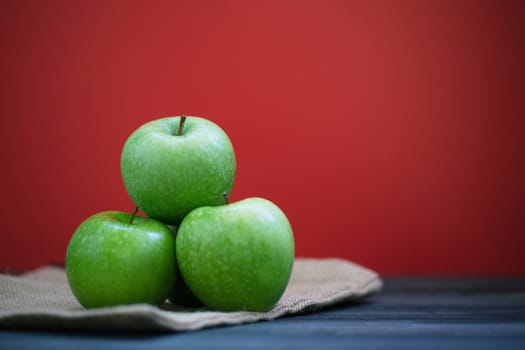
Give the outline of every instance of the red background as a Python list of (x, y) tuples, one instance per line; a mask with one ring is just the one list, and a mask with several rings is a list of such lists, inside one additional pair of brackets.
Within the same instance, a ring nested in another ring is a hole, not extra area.
[(521, 1), (43, 1), (0, 1), (0, 159), (1, 163), (0, 268), (16, 272), (50, 262), (63, 263), (68, 240), (79, 223), (89, 215), (108, 209), (130, 211), (134, 208), (123, 187), (119, 169), (120, 152), (125, 139), (136, 127), (152, 119), (181, 113), (204, 116), (218, 123), (229, 135), (237, 152), (238, 172), (231, 200), (258, 195), (274, 201), (287, 213), (295, 231), (297, 256), (342, 256), (387, 274), (525, 275), (525, 7)]

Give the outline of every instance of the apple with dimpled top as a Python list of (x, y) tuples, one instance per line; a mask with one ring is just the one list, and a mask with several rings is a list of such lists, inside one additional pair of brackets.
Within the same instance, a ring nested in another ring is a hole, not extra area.
[(126, 304), (146, 303), (156, 305), (163, 303), (173, 289), (176, 277), (175, 238), (165, 225), (154, 219), (135, 216), (136, 211), (132, 214), (112, 211), (95, 214), (82, 222), (71, 238), (66, 253), (66, 272), (68, 281), (73, 293), (79, 302), (86, 308), (102, 307)]
[(268, 311), (276, 304), (284, 292), (289, 280), (294, 260), (294, 241), (292, 229), (286, 216), (275, 204), (263, 198), (249, 198), (234, 203), (217, 206), (200, 207), (189, 213), (182, 222), (176, 235), (176, 255), (181, 274), (190, 290), (207, 306), (213, 309), (227, 311), (241, 310), (256, 311)]
[(125, 143), (121, 156), (121, 173), (126, 190), (133, 201), (147, 215), (168, 224), (179, 224), (186, 214), (198, 207), (222, 204), (222, 192), (230, 193), (233, 184), (236, 167), (234, 151), (229, 138), (219, 126), (205, 118), (180, 116), (182, 117), (170, 117), (154, 120), (143, 125), (131, 134)]

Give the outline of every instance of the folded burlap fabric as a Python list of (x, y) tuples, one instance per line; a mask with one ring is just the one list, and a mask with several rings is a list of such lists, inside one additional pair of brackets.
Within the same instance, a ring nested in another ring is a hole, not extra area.
[(194, 309), (182, 308), (169, 303), (162, 304), (161, 308), (147, 305), (132, 305), (86, 310), (76, 301), (67, 284), (64, 270), (55, 268), (45, 268), (17, 277), (6, 275), (0, 275), (0, 328), (73, 329), (77, 330), (162, 331), (187, 331), (222, 325), (230, 325), (268, 320), (300, 312), (321, 310), (321, 308), (345, 301), (356, 300), (380, 290), (382, 282), (376, 273), (368, 269), (348, 261), (337, 259), (296, 259), (289, 286), (278, 304), (271, 310), (265, 313), (249, 312), (221, 312), (211, 311), (205, 308)]

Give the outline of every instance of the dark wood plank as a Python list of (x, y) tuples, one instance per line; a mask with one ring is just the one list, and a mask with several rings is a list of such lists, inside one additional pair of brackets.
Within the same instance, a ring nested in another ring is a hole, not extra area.
[(321, 312), (298, 315), (269, 322), (211, 329), (195, 332), (176, 334), (73, 333), (21, 331), (15, 332), (0, 332), (0, 349), (70, 349), (137, 349), (141, 348), (156, 349), (411, 349), (525, 349), (525, 280), (479, 279), (432, 279), (395, 278), (386, 280), (385, 291), (363, 302), (344, 304)]

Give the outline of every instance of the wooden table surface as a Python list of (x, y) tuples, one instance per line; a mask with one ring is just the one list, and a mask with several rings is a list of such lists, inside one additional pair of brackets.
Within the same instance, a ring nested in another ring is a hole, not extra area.
[(343, 304), (321, 312), (298, 315), (268, 322), (210, 329), (194, 332), (173, 334), (75, 333), (68, 332), (21, 331), (0, 331), (0, 349), (87, 349), (92, 350), (115, 349), (286, 349), (447, 349), (525, 349), (525, 279), (507, 279), (385, 278), (385, 290), (363, 302)]

